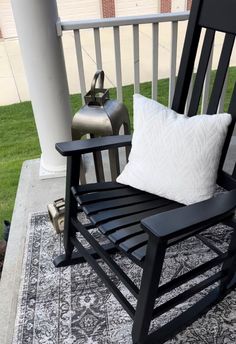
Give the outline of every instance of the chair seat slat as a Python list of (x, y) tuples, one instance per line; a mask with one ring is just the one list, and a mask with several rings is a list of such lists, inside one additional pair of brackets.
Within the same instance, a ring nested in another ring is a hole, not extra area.
[(95, 213), (99, 211), (107, 210), (126, 206), (126, 205), (142, 203), (157, 199), (157, 196), (149, 194), (141, 194), (139, 195), (131, 196), (126, 198), (122, 198), (114, 199), (106, 201), (94, 203), (89, 204), (84, 206), (84, 210), (87, 215), (90, 215)]
[(126, 187), (125, 185), (114, 182), (102, 182), (100, 183), (92, 183), (84, 185), (80, 185), (75, 188), (76, 194), (79, 195), (80, 195), (91, 192), (103, 191), (110, 190), (121, 189)]
[(137, 259), (138, 262), (143, 262), (145, 258), (147, 249), (147, 244), (146, 244), (141, 247), (137, 249), (132, 252), (132, 256), (136, 259)]
[(166, 199), (157, 199), (151, 201), (134, 205), (131, 205), (124, 207), (112, 210), (104, 211), (98, 213), (90, 216), (90, 220), (95, 224), (97, 225), (103, 223), (112, 219), (121, 218), (125, 216), (140, 213), (149, 210), (158, 208), (171, 203), (174, 203)]
[(104, 234), (106, 234), (111, 233), (111, 232), (120, 228), (130, 226), (130, 225), (139, 223), (140, 221), (146, 217), (176, 208), (181, 206), (180, 204), (176, 203), (173, 202), (165, 206), (147, 211), (137, 214), (126, 216), (122, 218), (114, 220), (107, 222), (104, 224), (102, 224), (98, 227), (100, 231)]
[(92, 193), (88, 194), (78, 195), (78, 197), (77, 198), (80, 204), (80, 205), (107, 200), (112, 199), (123, 197), (133, 196), (134, 195), (140, 194), (143, 192), (142, 191), (135, 189), (127, 187), (127, 188), (120, 189), (116, 190), (112, 190), (97, 192)]
[(119, 245), (120, 248), (126, 252), (131, 252), (139, 247), (144, 245), (147, 243), (148, 239), (148, 235), (147, 233), (144, 233), (137, 235), (131, 238), (126, 240)]
[(143, 232), (143, 230), (139, 224), (137, 225), (135, 225), (128, 227), (120, 229), (109, 235), (108, 236), (109, 239), (115, 244), (119, 244), (120, 242), (125, 240), (131, 237), (132, 236), (134, 236)]

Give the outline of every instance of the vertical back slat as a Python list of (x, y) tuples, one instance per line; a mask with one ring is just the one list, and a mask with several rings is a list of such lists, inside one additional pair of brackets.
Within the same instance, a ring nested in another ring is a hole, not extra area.
[(122, 80), (121, 61), (120, 42), (120, 34), (119, 27), (117, 26), (115, 27), (113, 27), (114, 41), (115, 56), (116, 72), (116, 76), (117, 94), (117, 99), (122, 102), (123, 98), (122, 89)]
[(229, 112), (232, 116), (234, 123), (236, 120), (236, 83), (235, 81), (234, 89), (232, 94), (231, 99), (228, 110), (228, 114)]
[(170, 73), (169, 92), (169, 98), (168, 102), (169, 106), (171, 106), (175, 89), (176, 77), (176, 68), (177, 52), (177, 48), (178, 28), (178, 22), (172, 22), (172, 26), (171, 45), (171, 52), (170, 69)]
[(158, 89), (158, 57), (159, 37), (159, 23), (153, 23), (152, 26), (152, 99), (156, 100), (157, 99)]
[(95, 48), (96, 60), (97, 70), (102, 70), (102, 60), (101, 49), (100, 32), (99, 28), (94, 28), (94, 38)]
[[(220, 161), (219, 166), (219, 171), (221, 171), (223, 167), (227, 153), (228, 149), (231, 139), (235, 125), (236, 119), (236, 81), (234, 87), (234, 89), (231, 98), (230, 104), (228, 109), (228, 113), (230, 113), (232, 117), (232, 122), (230, 126), (229, 127), (226, 139), (223, 147)], [(233, 173), (234, 174), (236, 169), (236, 165)]]
[(194, 81), (194, 74), (192, 74), (191, 82), (190, 83), (188, 92), (187, 101), (186, 99), (185, 114), (187, 114), (188, 113), (191, 99), (193, 91)]
[(202, 104), (201, 113), (204, 114), (206, 113), (209, 99), (210, 85), (212, 68), (213, 56), (213, 48), (210, 55), (209, 61), (205, 78), (202, 95)]
[(83, 60), (81, 43), (80, 32), (79, 30), (74, 30), (74, 35), (76, 51), (77, 60), (79, 77), (81, 92), (82, 104), (84, 104), (84, 97), (86, 93), (86, 87), (85, 80), (84, 69)]
[(206, 72), (208, 65), (212, 49), (213, 41), (214, 41), (215, 31), (210, 29), (209, 28), (206, 32), (204, 41), (200, 58), (193, 90), (193, 94), (191, 100), (188, 113), (189, 116), (192, 116), (196, 114), (198, 109), (199, 104), (205, 78)]
[(134, 91), (135, 93), (139, 93), (140, 91), (140, 73), (139, 50), (139, 25), (133, 25), (133, 49), (134, 67)]
[(229, 71), (228, 69), (224, 83), (223, 89), (221, 95), (218, 109), (218, 113), (220, 113), (224, 112), (224, 108), (225, 98), (227, 89), (228, 81)]
[(198, 25), (198, 21), (200, 13), (202, 2), (201, 0), (195, 0), (192, 4), (192, 11), (190, 12), (190, 16), (183, 50), (182, 55), (175, 91), (172, 104), (172, 108), (176, 111), (180, 113), (184, 113), (185, 106), (192, 75), (197, 49), (201, 31), (201, 27)]
[(207, 113), (212, 114), (216, 113), (220, 99), (225, 80), (230, 60), (231, 54), (233, 48), (235, 37), (233, 34), (226, 34), (221, 54), (218, 66), (214, 83), (209, 103), (207, 111)]

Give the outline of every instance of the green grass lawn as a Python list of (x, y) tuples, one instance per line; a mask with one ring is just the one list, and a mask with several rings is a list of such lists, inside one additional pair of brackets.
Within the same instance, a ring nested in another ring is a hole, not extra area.
[[(15, 197), (21, 168), (23, 161), (40, 157), (40, 148), (35, 125), (31, 104), (30, 102), (24, 102), (22, 103), (0, 107), (0, 193), (0, 240), (2, 237), (3, 219), (11, 220)], [(158, 84), (158, 100), (167, 106), (168, 80), (165, 80), (160, 80)], [(133, 113), (132, 104), (133, 86), (123, 86), (124, 102), (128, 108), (132, 120)], [(233, 84), (236, 74), (236, 68), (230, 68), (229, 85), (226, 98), (226, 101), (229, 102), (229, 97), (232, 92)], [(71, 100), (72, 108), (74, 113), (82, 106), (79, 95), (72, 95)], [(151, 87), (150, 83), (142, 83), (140, 89), (140, 93), (147, 97), (151, 97)], [(110, 89), (110, 97), (115, 98), (116, 94), (115, 89)]]

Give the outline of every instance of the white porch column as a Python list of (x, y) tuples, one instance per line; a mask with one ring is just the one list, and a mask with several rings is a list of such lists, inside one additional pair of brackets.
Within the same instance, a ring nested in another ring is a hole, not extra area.
[(61, 38), (57, 36), (56, 27), (58, 16), (56, 0), (12, 0), (12, 4), (22, 55), (30, 92), (34, 114), (42, 153), (41, 158), (40, 177), (45, 178), (52, 176), (61, 175), (65, 169), (65, 159), (60, 156), (55, 149), (55, 143), (65, 141), (71, 139), (71, 110), (69, 100), (69, 95)]

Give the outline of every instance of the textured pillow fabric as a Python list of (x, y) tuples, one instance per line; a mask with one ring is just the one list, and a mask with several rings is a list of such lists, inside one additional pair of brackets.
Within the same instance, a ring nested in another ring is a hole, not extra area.
[(117, 182), (172, 200), (188, 205), (194, 203), (205, 200), (212, 197), (215, 191), (217, 174), (221, 153), (226, 136), (228, 127), (231, 122), (231, 114), (203, 115), (189, 117), (177, 113), (153, 100), (149, 99), (135, 93), (134, 98), (134, 132), (132, 140), (132, 146), (129, 161), (121, 174), (117, 177)]

